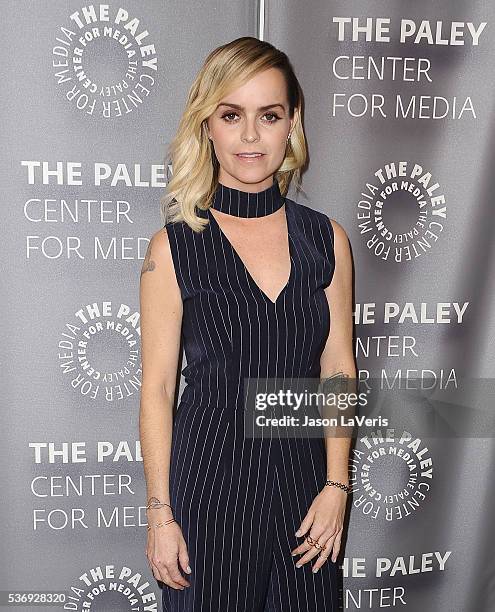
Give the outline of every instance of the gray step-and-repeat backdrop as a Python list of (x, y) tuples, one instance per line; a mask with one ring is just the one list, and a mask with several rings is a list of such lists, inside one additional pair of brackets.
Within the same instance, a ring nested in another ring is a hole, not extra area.
[[(305, 93), (305, 122), (311, 160), (298, 201), (321, 210), (342, 224), (350, 237), (355, 265), (356, 358), (361, 377), (405, 382), (425, 376), (456, 392), (468, 383), (478, 401), (476, 410), (465, 398), (427, 402), (430, 410), (449, 424), (449, 406), (457, 421), (431, 437), (424, 422), (404, 430), (381, 428), (354, 442), (350, 463), (353, 486), (342, 556), (342, 603), (345, 610), (405, 609), (409, 611), (482, 612), (495, 609), (495, 579), (492, 476), (495, 466), (495, 448), (490, 421), (477, 416), (489, 406), (495, 320), (490, 304), (494, 291), (492, 209), (494, 148), (491, 144), (495, 63), (491, 27), (495, 4), (475, 0), (403, 1), (268, 0), (264, 2), (194, 0), (85, 4), (70, 0), (3, 2), (2, 184), (4, 217), (3, 250), (4, 426), (2, 430), (2, 602), (10, 591), (68, 592), (65, 610), (160, 610), (160, 590), (145, 561), (145, 490), (138, 434), (140, 371), (139, 273), (150, 236), (160, 227), (159, 198), (166, 184), (165, 149), (175, 131), (190, 83), (210, 49), (242, 35), (259, 35), (289, 53)], [(54, 609), (20, 602), (21, 609)]]

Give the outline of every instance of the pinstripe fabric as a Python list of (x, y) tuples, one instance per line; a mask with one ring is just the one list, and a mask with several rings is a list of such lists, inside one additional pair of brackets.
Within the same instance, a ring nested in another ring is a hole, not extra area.
[(243, 377), (319, 377), (320, 358), (330, 327), (330, 315), (324, 289), (331, 281), (335, 265), (332, 227), (326, 215), (281, 196), (277, 182), (257, 196), (258, 205), (254, 208), (251, 194), (218, 185), (213, 207), (238, 216), (264, 216), (285, 204), (291, 262), (290, 278), (274, 302), (256, 284), (210, 211), (198, 211), (210, 221), (204, 232), (196, 234), (184, 223), (166, 224), (183, 305), (183, 341), (187, 364), (182, 371), (186, 383), (174, 421), (170, 475), (171, 503), (187, 543), (192, 574), (187, 577), (191, 584), (182, 591), (163, 585), (162, 602), (164, 612), (308, 612), (337, 610), (337, 566), (329, 559), (315, 575), (310, 571), (314, 560), (297, 569), (289, 552), (303, 541), (294, 535), (315, 496), (326, 482), (326, 458), (323, 438), (252, 438), (243, 436)]

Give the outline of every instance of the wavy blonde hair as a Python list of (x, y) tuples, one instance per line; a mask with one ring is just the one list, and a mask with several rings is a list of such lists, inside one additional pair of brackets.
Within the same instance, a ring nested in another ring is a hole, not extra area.
[(299, 117), (292, 129), (284, 160), (275, 175), (282, 193), (285, 197), (293, 178), (298, 191), (303, 191), (301, 184), (301, 171), (307, 160), (307, 148), (302, 123), (302, 91), (287, 55), (269, 43), (253, 37), (241, 37), (217, 48), (209, 54), (191, 86), (177, 132), (167, 151), (167, 167), (172, 166), (172, 176), (168, 182), (165, 195), (160, 199), (161, 216), (164, 224), (185, 221), (193, 231), (202, 231), (209, 221), (198, 216), (194, 207), (205, 209), (209, 207), (218, 183), (219, 164), (204, 124), (206, 120), (215, 110), (219, 102), (229, 93), (241, 86), (255, 75), (269, 68), (279, 68), (285, 77), (290, 117), (294, 118), (294, 108), (298, 109)]

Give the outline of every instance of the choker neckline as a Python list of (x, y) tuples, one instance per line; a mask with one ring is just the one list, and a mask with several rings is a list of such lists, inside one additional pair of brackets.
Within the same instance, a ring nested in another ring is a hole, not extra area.
[(285, 199), (280, 192), (278, 181), (275, 179), (271, 186), (259, 192), (248, 192), (240, 190), (218, 183), (212, 200), (211, 207), (221, 212), (231, 215), (245, 218), (266, 216), (275, 212), (283, 206)]

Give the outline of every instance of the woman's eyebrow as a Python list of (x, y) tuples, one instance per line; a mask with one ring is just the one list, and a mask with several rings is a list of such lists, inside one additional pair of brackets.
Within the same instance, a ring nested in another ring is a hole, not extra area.
[[(280, 103), (273, 103), (275, 104), (271, 104), (264, 106), (259, 107), (257, 110), (261, 111), (270, 109), (278, 106), (285, 110), (285, 107)], [(225, 102), (223, 102), (218, 104), (218, 107), (222, 106), (226, 106), (238, 109), (239, 110), (246, 110), (242, 106), (237, 104)]]

